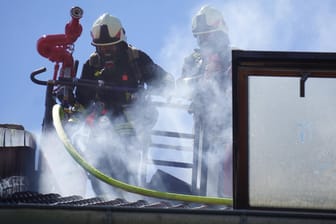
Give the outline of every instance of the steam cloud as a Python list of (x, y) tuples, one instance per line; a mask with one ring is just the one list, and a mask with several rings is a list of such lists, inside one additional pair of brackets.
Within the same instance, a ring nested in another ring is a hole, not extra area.
[[(273, 1), (271, 5), (268, 0), (232, 1), (219, 2), (218, 8), (222, 11), (229, 28), (229, 34), (232, 46), (245, 50), (301, 50), (324, 51), (332, 51), (336, 49), (332, 33), (336, 31), (336, 25), (325, 22), (327, 17), (329, 21), (336, 21), (334, 11), (329, 8), (333, 1), (323, 1), (326, 5), (319, 2), (302, 0), (297, 1), (285, 0)], [(62, 187), (61, 193), (68, 194), (88, 194), (85, 191), (87, 184), (86, 174), (70, 157), (58, 140), (51, 136), (42, 147), (58, 182)], [(191, 53), (196, 44), (191, 32), (191, 21), (187, 21), (183, 24), (174, 27), (167, 36), (167, 41), (160, 53), (158, 64), (162, 65), (166, 70), (174, 74), (175, 78), (179, 78), (181, 71), (184, 57)], [(177, 131), (192, 131), (192, 118), (190, 114), (182, 113), (167, 109), (159, 109), (160, 114), (158, 122), (154, 128)], [(99, 157), (96, 143), (107, 145), (106, 139), (116, 139), (110, 129), (100, 129), (91, 143), (87, 141), (86, 134), (90, 131), (78, 128), (81, 132), (82, 138), (76, 138), (76, 143), (81, 149), (83, 154), (90, 153), (89, 159), (94, 164), (94, 158)], [(186, 171), (166, 169), (183, 180), (190, 180), (190, 172)], [(152, 158), (168, 158), (177, 157), (174, 152), (170, 153), (154, 152)], [(185, 104), (185, 98), (177, 99), (181, 96), (188, 95), (189, 89), (175, 91), (174, 100), (180, 100)], [(185, 153), (178, 158), (187, 161), (191, 160), (191, 154)], [(189, 14), (194, 15), (201, 6), (197, 6)], [(78, 190), (78, 186), (83, 187), (84, 191)], [(156, 168), (147, 171), (152, 174)], [(215, 155), (210, 155), (211, 158), (219, 158)], [(108, 144), (106, 150), (112, 150)], [(310, 24), (306, 26), (302, 24)]]

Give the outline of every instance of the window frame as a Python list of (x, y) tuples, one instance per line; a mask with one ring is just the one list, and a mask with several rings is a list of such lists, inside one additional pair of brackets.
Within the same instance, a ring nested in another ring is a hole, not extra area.
[[(249, 136), (248, 118), (249, 112), (248, 91), (248, 80), (250, 76), (285, 77), (292, 77), (299, 78), (298, 87), (298, 96), (305, 97), (305, 81), (311, 77), (318, 78), (336, 78), (336, 53), (306, 52), (282, 52), (260, 51), (254, 51), (232, 50), (232, 79), (233, 125), (233, 192), (233, 205), (235, 209), (254, 209), (293, 210), (293, 208), (256, 207), (250, 206), (249, 199), (249, 144), (248, 140)], [(298, 208), (298, 210), (305, 210), (327, 211), (322, 209), (302, 209)]]

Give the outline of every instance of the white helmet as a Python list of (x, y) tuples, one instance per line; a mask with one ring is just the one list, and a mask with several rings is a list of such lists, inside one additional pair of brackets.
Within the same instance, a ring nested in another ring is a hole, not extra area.
[(223, 31), (226, 35), (228, 31), (226, 24), (224, 20), (221, 12), (216, 9), (206, 5), (201, 8), (197, 14), (193, 17), (192, 22), (192, 31), (194, 35), (195, 36), (201, 34), (213, 32), (218, 31)]
[(126, 42), (125, 30), (124, 29), (119, 19), (106, 13), (105, 13), (99, 17), (94, 23), (91, 30), (92, 41), (92, 45), (97, 46), (113, 45), (123, 41)]

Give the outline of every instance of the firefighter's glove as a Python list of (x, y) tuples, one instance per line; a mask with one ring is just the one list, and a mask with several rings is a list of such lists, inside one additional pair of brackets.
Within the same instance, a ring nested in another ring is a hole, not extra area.
[(83, 105), (77, 102), (75, 103), (74, 104), (72, 108), (71, 108), (73, 112), (80, 112), (80, 113), (84, 111), (85, 109)]
[(82, 114), (85, 110), (84, 106), (81, 104), (77, 102), (75, 102), (71, 108), (70, 108), (68, 113), (69, 117), (68, 118), (68, 122), (72, 122), (73, 123), (79, 120), (82, 115)]

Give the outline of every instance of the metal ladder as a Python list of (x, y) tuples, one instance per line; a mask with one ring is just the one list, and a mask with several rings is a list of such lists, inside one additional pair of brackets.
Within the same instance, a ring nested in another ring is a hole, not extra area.
[[(177, 140), (190, 140), (192, 145), (188, 146), (178, 144), (174, 144), (158, 142), (153, 141), (148, 149), (145, 149), (144, 156), (144, 163), (148, 165), (150, 164), (152, 165), (170, 167), (178, 168), (191, 169), (191, 181), (190, 186), (192, 194), (201, 195), (206, 195), (207, 175), (207, 170), (205, 153), (203, 149), (203, 132), (201, 122), (193, 120), (193, 130), (191, 133), (160, 130), (153, 130), (151, 134), (153, 137), (157, 136), (169, 139), (175, 139), (174, 143), (175, 142), (180, 142)], [(168, 160), (156, 159), (149, 159), (149, 154), (152, 148), (157, 148), (167, 150), (174, 150), (176, 153), (186, 151), (190, 151), (192, 154), (192, 162), (180, 162)], [(158, 107), (164, 107), (171, 108), (181, 110), (187, 110), (190, 105), (184, 105), (168, 103), (154, 102), (152, 103)], [(145, 183), (146, 175), (146, 171), (141, 178), (143, 183)]]

